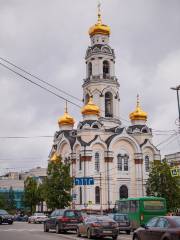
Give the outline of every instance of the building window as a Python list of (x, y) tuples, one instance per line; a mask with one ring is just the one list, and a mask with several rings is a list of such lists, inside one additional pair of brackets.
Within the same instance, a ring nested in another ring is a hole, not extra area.
[(118, 171), (122, 171), (122, 156), (123, 155), (119, 154), (117, 156), (117, 167)]
[(86, 105), (89, 101), (89, 97), (90, 98), (89, 94), (86, 94), (85, 99), (85, 103)]
[(97, 186), (95, 188), (95, 204), (100, 204), (100, 188), (101, 187)]
[(119, 195), (120, 199), (123, 198), (128, 198), (128, 189), (126, 185), (122, 185), (119, 190)]
[(82, 165), (81, 154), (79, 157), (79, 169), (81, 172), (82, 168)]
[(118, 154), (117, 157), (117, 167), (118, 171), (128, 171), (129, 169), (129, 156), (126, 154)]
[(109, 62), (105, 60), (104, 62), (103, 60), (103, 77), (106, 78), (109, 74)]
[(88, 64), (88, 76), (89, 78), (92, 74), (92, 63), (90, 61)]
[(80, 187), (79, 190), (79, 204), (82, 205), (82, 187)]
[(113, 96), (111, 92), (106, 92), (105, 95), (105, 117), (113, 117)]
[(100, 155), (97, 151), (95, 154), (95, 171), (99, 172), (100, 170)]
[(149, 156), (145, 156), (145, 171), (148, 172), (149, 172), (149, 167), (150, 163), (149, 160)]

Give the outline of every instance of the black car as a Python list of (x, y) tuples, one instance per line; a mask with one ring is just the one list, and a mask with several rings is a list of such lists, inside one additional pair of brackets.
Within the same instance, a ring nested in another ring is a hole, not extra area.
[(130, 219), (129, 219), (127, 214), (117, 213), (113, 214), (109, 214), (109, 218), (110, 217), (118, 223), (119, 231), (124, 231), (128, 234), (130, 234), (131, 230), (131, 224)]
[(56, 230), (56, 233), (60, 233), (65, 232), (69, 230), (77, 230), (77, 225), (84, 220), (83, 219), (83, 218), (80, 211), (76, 210), (58, 209), (60, 210), (57, 210), (53, 211), (49, 218), (44, 222), (44, 232), (49, 232), (49, 230), (54, 229)]
[(78, 225), (77, 231), (77, 235), (78, 237), (83, 236), (87, 236), (88, 240), (89, 239), (96, 237), (98, 239), (102, 237), (112, 237), (113, 240), (115, 240), (118, 238), (119, 228), (118, 230), (118, 225), (114, 220), (107, 216), (103, 216), (99, 215), (95, 216), (91, 215), (93, 216), (86, 217), (83, 221), (83, 222)]
[(13, 224), (13, 216), (8, 214), (8, 212), (6, 210), (0, 209), (0, 225), (3, 223)]

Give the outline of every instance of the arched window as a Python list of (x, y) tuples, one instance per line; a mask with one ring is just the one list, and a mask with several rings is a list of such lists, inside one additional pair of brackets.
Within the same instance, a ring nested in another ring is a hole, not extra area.
[(90, 61), (88, 64), (88, 76), (89, 78), (92, 74), (92, 63)]
[(150, 163), (149, 160), (149, 156), (145, 156), (145, 171), (148, 172), (149, 172), (149, 167)]
[(120, 199), (123, 198), (128, 198), (128, 189), (126, 185), (122, 185), (119, 190), (119, 195)]
[(97, 186), (95, 188), (95, 204), (100, 204), (100, 188), (101, 187)]
[(95, 171), (99, 172), (100, 170), (100, 155), (97, 151), (95, 154)]
[(89, 94), (86, 94), (85, 99), (85, 104), (87, 104), (89, 100), (90, 97)]
[(79, 190), (79, 204), (82, 205), (82, 187), (80, 187)]
[(129, 169), (129, 157), (126, 153), (124, 154), (118, 154), (117, 157), (117, 167), (118, 171), (128, 171)]
[(111, 92), (106, 92), (105, 95), (105, 117), (113, 117), (113, 96)]
[(79, 171), (82, 170), (82, 165), (81, 154), (79, 157)]
[(104, 62), (103, 60), (103, 76), (105, 79), (108, 74), (109, 76), (109, 62), (105, 60)]

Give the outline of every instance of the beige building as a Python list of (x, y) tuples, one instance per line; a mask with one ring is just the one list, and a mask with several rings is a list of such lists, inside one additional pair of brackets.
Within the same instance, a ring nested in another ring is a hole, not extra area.
[(137, 98), (137, 103), (134, 111), (130, 115), (131, 125), (125, 128), (121, 123), (121, 115), (119, 111), (120, 98), (119, 89), (120, 85), (115, 73), (115, 53), (110, 44), (110, 27), (102, 23), (100, 11), (99, 10), (97, 23), (89, 29), (90, 41), (91, 43), (86, 52), (85, 60), (86, 68), (86, 76), (82, 85), (84, 101), (84, 106), (81, 111), (83, 120), (79, 122), (76, 129), (74, 128), (74, 119), (67, 113), (67, 107), (64, 114), (59, 120), (59, 130), (55, 133), (53, 145), (49, 156), (50, 160), (55, 161), (57, 156), (61, 155), (64, 162), (70, 161), (71, 165), (71, 173), (74, 178), (84, 178), (91, 177), (94, 181), (94, 185), (75, 185), (72, 192), (73, 198), (73, 205), (78, 209), (89, 208), (98, 210), (113, 208), (116, 200), (120, 198), (145, 196), (145, 185), (149, 172), (149, 165), (152, 160), (160, 160), (160, 151), (152, 144), (152, 132), (147, 123), (147, 113), (142, 110), (139, 100), (139, 95)]

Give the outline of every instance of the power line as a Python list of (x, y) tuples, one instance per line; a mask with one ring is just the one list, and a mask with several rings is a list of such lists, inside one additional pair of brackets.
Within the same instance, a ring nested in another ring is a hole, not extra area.
[(57, 94), (45, 87), (35, 82), (21, 74), (10, 68), (6, 65), (2, 63), (0, 63), (0, 65), (12, 72), (28, 81), (33, 84), (52, 94), (59, 98), (64, 100), (70, 103), (79, 108), (81, 108), (81, 106), (61, 96)]
[(83, 101), (78, 98), (74, 96), (59, 88), (53, 85), (46, 81), (41, 78), (37, 77), (36, 75), (29, 72), (23, 68), (18, 66), (15, 64), (4, 58), (0, 57), (1, 60), (18, 69), (32, 77), (45, 84), (59, 91), (64, 94), (66, 94), (66, 95), (79, 101), (81, 102)]
[(43, 136), (0, 136), (0, 139), (26, 139), (41, 138), (51, 138), (55, 136), (49, 136), (51, 135), (47, 136), (49, 135), (45, 136), (47, 135)]

